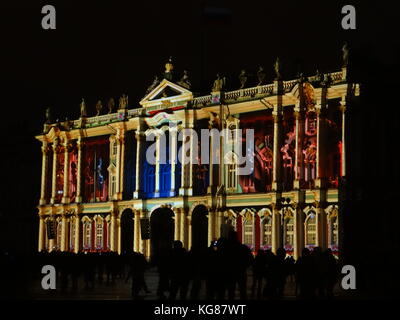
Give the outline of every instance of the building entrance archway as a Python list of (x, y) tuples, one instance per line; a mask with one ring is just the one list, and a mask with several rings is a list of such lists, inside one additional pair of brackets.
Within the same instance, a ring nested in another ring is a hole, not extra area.
[(192, 247), (197, 248), (207, 248), (209, 244), (208, 243), (208, 215), (209, 213), (207, 207), (203, 205), (199, 205), (194, 208), (192, 215)]
[(124, 253), (133, 252), (134, 238), (134, 215), (132, 210), (130, 209), (126, 209), (122, 212), (121, 219), (121, 253)]
[(158, 208), (153, 211), (150, 218), (150, 234), (151, 252), (151, 256), (152, 260), (156, 260), (160, 255), (167, 254), (172, 248), (173, 243), (174, 239), (174, 213), (171, 209), (167, 208)]

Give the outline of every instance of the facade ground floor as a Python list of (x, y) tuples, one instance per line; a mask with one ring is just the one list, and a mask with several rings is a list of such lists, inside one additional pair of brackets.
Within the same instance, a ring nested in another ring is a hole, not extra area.
[(181, 240), (186, 250), (195, 247), (206, 247), (219, 238), (235, 234), (239, 241), (249, 246), (254, 253), (259, 249), (276, 251), (279, 247), (283, 247), (287, 253), (297, 259), (304, 247), (312, 248), (318, 246), (324, 249), (330, 248), (336, 256), (339, 256), (342, 235), (341, 228), (342, 207), (339, 201), (339, 191), (335, 189), (299, 190), (281, 193), (277, 192), (250, 194), (217, 194), (201, 196), (182, 196), (170, 198), (142, 199), (88, 203), (74, 203), (39, 206), (39, 229), (38, 250), (51, 251), (55, 250), (75, 252), (103, 252), (112, 251), (120, 253), (135, 250), (143, 253), (148, 259), (161, 251), (169, 248), (174, 240)]

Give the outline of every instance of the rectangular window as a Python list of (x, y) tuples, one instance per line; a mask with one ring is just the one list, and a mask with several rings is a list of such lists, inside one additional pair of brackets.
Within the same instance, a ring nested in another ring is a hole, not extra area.
[(102, 221), (99, 221), (99, 223), (96, 223), (96, 248), (101, 249), (103, 246), (103, 228)]
[(247, 246), (252, 246), (253, 244), (253, 222), (251, 221), (246, 221), (244, 225), (244, 244), (249, 245)]

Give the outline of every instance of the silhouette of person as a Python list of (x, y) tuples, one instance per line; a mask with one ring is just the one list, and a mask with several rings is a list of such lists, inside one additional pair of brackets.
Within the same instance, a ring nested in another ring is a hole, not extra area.
[(189, 282), (189, 257), (181, 241), (177, 240), (173, 242), (173, 249), (171, 254), (170, 263), (170, 291), (169, 300), (175, 300), (179, 290), (181, 300), (185, 300), (187, 294)]
[(263, 279), (265, 275), (266, 261), (266, 255), (264, 250), (260, 249), (259, 249), (256, 256), (254, 260), (253, 269), (253, 280), (252, 287), (251, 296), (254, 297), (256, 289), (257, 289), (257, 299), (261, 298), (261, 294), (263, 283)]
[(128, 262), (130, 268), (125, 282), (127, 282), (129, 278), (132, 278), (132, 285), (131, 290), (133, 299), (137, 299), (139, 297), (139, 293), (142, 288), (146, 293), (150, 292), (147, 287), (145, 280), (144, 274), (147, 267), (147, 262), (143, 254), (138, 252), (134, 252), (129, 255)]
[(299, 293), (298, 297), (301, 299), (310, 299), (314, 298), (315, 294), (315, 281), (314, 277), (315, 271), (315, 265), (314, 260), (308, 248), (304, 248), (302, 251), (302, 255), (298, 259), (295, 264), (296, 276), (297, 287), (299, 288)]

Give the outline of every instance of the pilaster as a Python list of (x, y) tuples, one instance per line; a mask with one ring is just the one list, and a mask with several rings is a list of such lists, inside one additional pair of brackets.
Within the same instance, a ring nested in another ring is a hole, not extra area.
[(281, 188), (281, 158), (280, 149), (282, 132), (282, 114), (280, 109), (274, 108), (273, 114), (274, 124), (274, 132), (273, 155), (273, 171), (272, 178), (273, 176), (272, 187), (272, 191), (279, 191)]
[(327, 233), (326, 235), (327, 229), (327, 222), (326, 215), (325, 211), (322, 206), (322, 203), (316, 201), (315, 205), (316, 211), (316, 216), (317, 234), (316, 245), (320, 247), (324, 250), (327, 248)]
[(46, 203), (46, 190), (47, 186), (46, 185), (47, 181), (48, 161), (48, 145), (47, 141), (43, 141), (42, 144), (41, 151), (42, 149), (42, 166), (41, 185), (41, 195), (39, 203), (41, 205), (45, 205)]
[(68, 215), (64, 214), (62, 216), (62, 222), (61, 239), (60, 250), (64, 252), (64, 251), (68, 251), (68, 221), (67, 216)]
[(77, 169), (77, 194), (75, 202), (80, 203), (82, 202), (82, 143), (83, 145), (82, 139), (80, 136), (77, 141), (78, 158)]
[(295, 113), (294, 111), (295, 119), (296, 134), (295, 143), (295, 162), (294, 160), (295, 166), (294, 171), (295, 175), (294, 182), (294, 189), (299, 191), (301, 183), (304, 178), (304, 163), (302, 155), (302, 149), (304, 133), (304, 114), (300, 110), (296, 104)]
[(138, 209), (134, 210), (134, 250), (135, 252), (139, 252), (140, 250), (141, 232), (140, 225), (140, 210), (136, 210)]
[(346, 129), (345, 131), (346, 125), (346, 102), (345, 97), (342, 97), (342, 99), (340, 102), (340, 108), (342, 119), (342, 125), (341, 140), (342, 144), (341, 149), (342, 147), (341, 160), (341, 176), (344, 177), (346, 176)]
[(55, 203), (56, 193), (56, 185), (57, 167), (57, 159), (58, 143), (58, 139), (55, 139), (53, 143), (53, 159), (52, 178), (52, 185), (51, 204), (53, 204)]
[(70, 202), (69, 193), (69, 150), (68, 145), (69, 147), (69, 142), (67, 137), (65, 137), (64, 144), (64, 175), (63, 188), (63, 192), (62, 203), (66, 204)]
[(80, 215), (76, 213), (74, 221), (75, 223), (75, 230), (74, 247), (74, 252), (77, 253), (79, 252), (81, 243), (80, 244), (81, 234), (81, 230)]
[(135, 133), (136, 143), (137, 141), (136, 150), (136, 171), (135, 190), (133, 196), (134, 200), (140, 198), (142, 192), (141, 187), (141, 181), (143, 177), (143, 175), (141, 169), (142, 169), (141, 160), (143, 156), (143, 151), (144, 133), (139, 130), (138, 129)]
[(171, 157), (170, 161), (171, 167), (171, 186), (170, 195), (171, 197), (175, 196), (176, 188), (175, 182), (176, 180), (176, 174), (177, 154), (177, 141), (178, 135), (176, 126), (172, 126), (174, 127), (170, 127), (169, 131), (170, 135), (169, 134), (170, 140), (170, 153)]
[(271, 252), (276, 253), (278, 248), (281, 247), (282, 227), (282, 220), (280, 212), (279, 207), (276, 203), (271, 203), (272, 209), (272, 242), (271, 247), (272, 245)]
[(44, 216), (40, 215), (39, 216), (39, 236), (38, 247), (38, 251), (41, 252), (45, 247), (45, 240), (46, 242), (45, 235), (45, 227)]
[(118, 234), (118, 227), (117, 223), (118, 215), (118, 211), (114, 210), (111, 212), (110, 225), (110, 250), (116, 252), (114, 251), (119, 251), (118, 240), (117, 238)]

